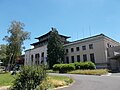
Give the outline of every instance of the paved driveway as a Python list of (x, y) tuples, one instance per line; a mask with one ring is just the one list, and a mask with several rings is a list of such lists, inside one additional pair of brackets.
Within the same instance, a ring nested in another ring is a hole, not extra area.
[(99, 76), (85, 75), (77, 75), (63, 74), (56, 74), (54, 75), (59, 75), (68, 76), (74, 79), (75, 81), (75, 83), (74, 83), (68, 87), (59, 89), (57, 90), (120, 90), (120, 77), (118, 73), (117, 76), (115, 74), (110, 76)]

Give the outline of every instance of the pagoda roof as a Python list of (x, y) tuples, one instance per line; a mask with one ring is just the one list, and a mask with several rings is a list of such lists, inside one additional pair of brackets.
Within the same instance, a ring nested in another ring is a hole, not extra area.
[(48, 40), (49, 39), (44, 39), (46, 40), (39, 41), (31, 44), (29, 45), (34, 45), (32, 46), (39, 44)]
[[(38, 37), (34, 39), (39, 39), (44, 37), (49, 36), (52, 31), (49, 31), (49, 32), (39, 37)], [(60, 36), (66, 38), (71, 38), (69, 36), (61, 35), (59, 33)]]

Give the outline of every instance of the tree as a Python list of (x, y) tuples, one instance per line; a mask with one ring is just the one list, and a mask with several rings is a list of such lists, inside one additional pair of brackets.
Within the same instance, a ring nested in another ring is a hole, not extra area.
[(63, 63), (64, 57), (64, 49), (63, 44), (61, 40), (61, 38), (58, 33), (58, 31), (54, 28), (53, 27), (48, 41), (47, 50), (47, 59), (49, 66), (50, 69), (52, 69), (52, 67), (54, 64)]
[(30, 39), (30, 33), (25, 31), (24, 32), (24, 27), (25, 25), (23, 23), (15, 21), (12, 21), (11, 25), (8, 30), (8, 34), (11, 34), (9, 36), (5, 36), (3, 40), (6, 40), (8, 43), (7, 49), (7, 53), (9, 57), (9, 60), (10, 64), (14, 64), (15, 63), (15, 59), (16, 61), (17, 59), (22, 53), (23, 47), (22, 46), (24, 41), (28, 39)]
[(6, 56), (7, 58), (6, 52), (6, 48), (7, 46), (3, 44), (1, 44), (0, 47), (0, 59), (3, 63), (5, 66), (6, 62)]

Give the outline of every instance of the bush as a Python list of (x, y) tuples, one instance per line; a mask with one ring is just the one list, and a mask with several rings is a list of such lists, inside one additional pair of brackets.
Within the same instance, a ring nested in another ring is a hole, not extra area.
[(59, 71), (59, 73), (65, 73), (69, 71), (71, 71), (75, 69), (75, 66), (71, 64), (55, 64), (53, 67), (54, 72), (55, 71)]
[(85, 62), (83, 63), (82, 61), (80, 69), (95, 69), (95, 67), (96, 67), (94, 63), (90, 62)]
[(57, 64), (53, 65), (53, 71), (59, 71), (61, 67), (61, 64)]
[(74, 64), (75, 68), (76, 69), (80, 69), (81, 65), (81, 62), (74, 62), (76, 63), (72, 63), (70, 64)]
[(90, 62), (75, 62), (74, 65), (75, 65), (75, 69), (95, 69), (95, 67), (96, 67), (94, 63)]
[(34, 90), (37, 86), (41, 84), (43, 80), (46, 76), (46, 73), (43, 67), (41, 66), (26, 66), (22, 67), (22, 68), (20, 72), (17, 76), (16, 80), (13, 82), (13, 87), (12, 85), (11, 90)]
[(76, 68), (76, 70), (79, 69), (95, 69), (95, 67), (96, 67), (94, 63), (90, 62), (74, 62), (76, 63), (64, 64), (55, 64), (53, 67), (53, 71), (59, 71), (59, 73), (65, 73), (69, 71), (75, 70)]

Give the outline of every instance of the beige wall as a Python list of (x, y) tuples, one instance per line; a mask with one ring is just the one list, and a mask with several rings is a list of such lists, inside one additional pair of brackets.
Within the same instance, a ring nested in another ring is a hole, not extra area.
[[(73, 56), (75, 56), (75, 61), (77, 61), (77, 60), (76, 56), (79, 55), (80, 55), (81, 59), (80, 57), (81, 61), (83, 61), (83, 54), (87, 54), (87, 58), (89, 62), (90, 60), (90, 56), (88, 56), (92, 53), (94, 53), (95, 58), (95, 62), (97, 63), (101, 63), (105, 62), (105, 58), (103, 52), (104, 54), (104, 48), (103, 44), (104, 46), (103, 42), (104, 43), (102, 38), (98, 38), (100, 39), (95, 39), (83, 42), (79, 42), (74, 44), (67, 45), (66, 44), (65, 49), (69, 49), (69, 53), (65, 56), (70, 56), (68, 57)], [(93, 49), (89, 49), (89, 44), (93, 44)], [(84, 46), (86, 46), (86, 50), (82, 50), (82, 46), (86, 45)], [(80, 49), (80, 51), (76, 51), (76, 47), (79, 47)], [(71, 52), (71, 48), (74, 48), (74, 52)]]
[[(80, 55), (80, 61), (83, 61), (83, 54), (86, 54), (87, 56), (87, 61), (90, 61), (90, 54), (93, 53), (94, 53), (95, 61), (96, 65), (99, 67), (107, 67), (108, 59), (108, 55), (107, 57), (108, 51), (107, 52), (108, 45), (107, 47), (108, 43), (112, 46), (110, 47), (114, 46), (118, 46), (119, 44), (119, 43), (109, 38), (103, 37), (105, 36), (99, 36), (101, 37), (96, 37), (92, 39), (89, 39), (81, 41), (75, 42), (70, 44), (66, 44), (65, 46), (66, 47), (64, 48), (69, 50), (69, 54), (68, 52), (65, 57), (69, 57), (69, 62), (71, 62), (71, 56), (74, 56), (74, 61), (77, 61), (77, 55)], [(93, 49), (89, 49), (89, 44), (93, 44)], [(82, 50), (82, 46), (86, 45), (84, 46), (86, 46), (86, 50)], [(78, 47), (81, 49), (78, 51), (76, 51), (76, 47)], [(74, 52), (71, 52), (71, 48), (74, 48)], [(66, 61), (66, 58), (65, 59)]]
[[(40, 56), (39, 60), (41, 63), (41, 55), (44, 51), (44, 63), (46, 63), (47, 51), (47, 45), (44, 45), (44, 46), (37, 48), (29, 50), (28, 49), (25, 53), (25, 63), (23, 64), (28, 65), (35, 64), (35, 54), (39, 54)], [(33, 64), (31, 61), (31, 55), (33, 55)]]

